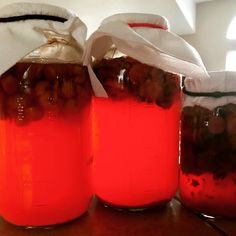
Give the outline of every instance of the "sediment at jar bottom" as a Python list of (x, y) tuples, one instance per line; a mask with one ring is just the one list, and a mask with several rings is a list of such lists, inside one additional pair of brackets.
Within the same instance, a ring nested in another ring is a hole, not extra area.
[(213, 110), (210, 110), (204, 107), (199, 106), (189, 107), (184, 107), (182, 114), (181, 143), (181, 167), (184, 172), (199, 175), (206, 173), (211, 173), (215, 179), (224, 179), (227, 175), (236, 171), (236, 104), (227, 104), (223, 106), (217, 107)]
[(18, 126), (25, 125), (31, 122), (40, 120), (49, 113), (53, 113), (54, 117), (61, 117), (77, 113), (90, 101), (92, 93), (88, 75), (86, 67), (76, 64), (58, 64), (54, 63), (48, 64), (32, 63), (22, 62), (15, 65), (2, 75), (0, 77), (0, 119), (9, 119), (14, 121)]
[(208, 172), (197, 175), (189, 173), (185, 173), (181, 170), (180, 177), (180, 193), (181, 201), (185, 206), (194, 211), (201, 214), (213, 217), (217, 217), (236, 218), (236, 181), (236, 172), (231, 173), (223, 179), (216, 179), (212, 174)]
[(140, 101), (150, 103), (154, 103), (159, 106), (165, 108), (169, 108), (173, 103), (177, 94), (179, 93), (180, 89), (179, 76), (175, 74), (163, 71), (163, 70), (142, 63), (132, 58), (128, 57), (118, 57), (120, 58), (107, 59), (103, 59), (99, 61), (94, 64), (94, 71), (96, 75), (104, 87), (107, 92), (109, 97), (113, 99), (123, 99), (132, 96)]

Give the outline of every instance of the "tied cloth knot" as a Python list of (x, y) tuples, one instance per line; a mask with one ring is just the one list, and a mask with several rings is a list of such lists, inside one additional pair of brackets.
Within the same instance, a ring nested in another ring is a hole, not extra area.
[(53, 30), (44, 29), (37, 27), (33, 28), (38, 32), (44, 35), (44, 36), (47, 40), (47, 44), (54, 44), (54, 43), (67, 45), (72, 47), (76, 49), (76, 50), (80, 52), (84, 51), (82, 49), (72, 35), (71, 31), (66, 34), (62, 34), (57, 32)]

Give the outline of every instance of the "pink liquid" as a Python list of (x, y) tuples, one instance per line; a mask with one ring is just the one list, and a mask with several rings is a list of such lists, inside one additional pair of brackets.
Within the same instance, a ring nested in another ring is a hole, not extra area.
[(185, 174), (181, 171), (180, 180), (180, 194), (183, 204), (195, 211), (207, 215), (211, 216), (236, 217), (236, 173), (231, 173), (227, 175), (224, 179), (214, 179), (212, 174), (208, 173), (202, 174), (198, 176), (191, 174)]
[(154, 104), (141, 103), (133, 98), (116, 101), (104, 98), (94, 98), (94, 117), (93, 121), (94, 129), (94, 155), (95, 159), (93, 180), (95, 193), (101, 199), (107, 203), (115, 206), (133, 208), (159, 204), (169, 201), (174, 195), (177, 189), (178, 179), (178, 155), (180, 102), (178, 98), (169, 109), (164, 109)]
[(86, 211), (92, 194), (90, 173), (92, 153), (91, 150), (91, 135), (90, 108), (88, 107), (71, 118), (53, 118), (49, 115), (40, 120), (21, 127), (16, 126), (15, 122), (10, 120), (1, 120), (0, 123), (0, 156), (0, 211), (2, 216), (8, 221), (17, 225), (32, 226), (36, 226), (56, 224), (68, 221), (78, 217)]

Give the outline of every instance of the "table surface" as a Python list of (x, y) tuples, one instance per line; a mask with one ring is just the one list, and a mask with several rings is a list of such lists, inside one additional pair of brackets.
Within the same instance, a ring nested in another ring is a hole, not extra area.
[(236, 219), (231, 220), (217, 219), (206, 219), (195, 214), (191, 211), (182, 206), (178, 198), (174, 198), (168, 205), (162, 208), (151, 209), (143, 211), (137, 212), (118, 211), (108, 207), (104, 207), (101, 203), (94, 199), (90, 207), (88, 212), (78, 219), (62, 225), (45, 229), (41, 228), (33, 229), (27, 229), (9, 224), (2, 219), (0, 219), (0, 236), (167, 236), (171, 235), (176, 236), (208, 236), (229, 235), (236, 236)]

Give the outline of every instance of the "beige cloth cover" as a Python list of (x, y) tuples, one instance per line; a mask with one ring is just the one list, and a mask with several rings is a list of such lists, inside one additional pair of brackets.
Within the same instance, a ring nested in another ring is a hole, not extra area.
[(63, 8), (47, 4), (27, 3), (15, 3), (4, 6), (0, 10), (0, 18), (4, 18), (16, 16), (29, 15), (45, 15), (61, 17), (66, 19), (64, 23), (60, 22), (47, 20), (28, 20), (3, 23), (0, 23), (0, 75), (13, 66), (16, 62), (27, 59), (32, 61), (41, 58), (42, 61), (51, 61), (56, 62), (60, 61), (65, 62), (77, 62), (81, 63), (82, 55), (86, 39), (87, 29), (84, 23), (80, 20), (76, 14)]
[[(161, 16), (149, 14), (131, 13), (125, 13), (123, 14), (118, 14), (107, 18), (102, 22), (100, 27), (91, 35), (87, 42), (84, 57), (84, 64), (88, 66), (92, 85), (96, 96), (108, 97), (107, 96), (106, 92), (96, 77), (92, 69), (93, 59), (101, 60), (113, 44), (119, 51), (144, 63), (171, 72), (181, 74), (195, 78), (207, 78), (208, 74), (197, 51), (193, 47), (180, 37), (169, 31), (167, 20)], [(140, 27), (140, 24), (146, 24), (146, 27)]]

